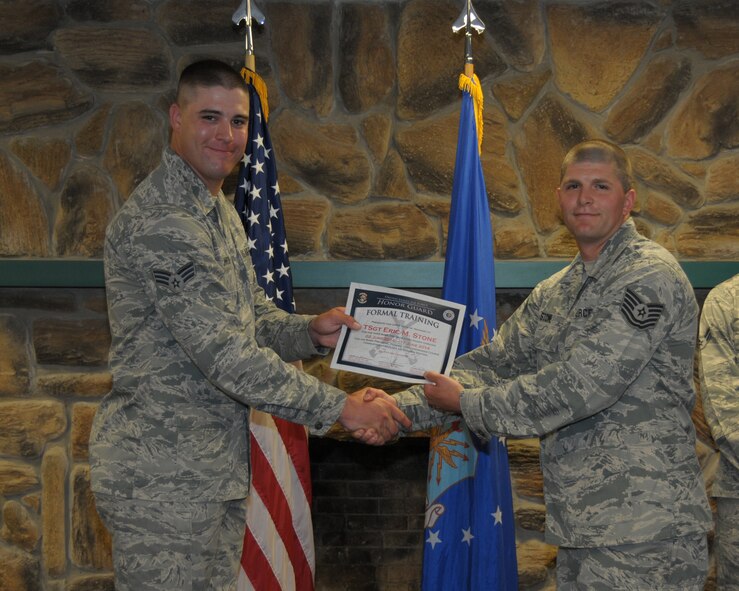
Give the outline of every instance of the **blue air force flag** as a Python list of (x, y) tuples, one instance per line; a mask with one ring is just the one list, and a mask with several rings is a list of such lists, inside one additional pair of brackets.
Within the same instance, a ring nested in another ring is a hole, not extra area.
[[(514, 591), (518, 588), (512, 498), (505, 440), (496, 439), (484, 444), (471, 434), (459, 419), (433, 430), (429, 463), (422, 588), (426, 591), (468, 590), (472, 591), (495, 590)], [(453, 188), (442, 298), (465, 304), (468, 316), (463, 327), (457, 355), (461, 355), (489, 340), (495, 330), (495, 287), (490, 216), (484, 180), (479, 156), (473, 99), (468, 91), (463, 93)]]

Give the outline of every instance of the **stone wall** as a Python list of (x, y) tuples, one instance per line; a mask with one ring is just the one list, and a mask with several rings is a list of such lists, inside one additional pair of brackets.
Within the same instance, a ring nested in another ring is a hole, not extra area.
[[(473, 40), (476, 70), (482, 81), (486, 105), (482, 157), (495, 231), (497, 258), (569, 257), (576, 247), (561, 225), (553, 196), (560, 160), (571, 144), (588, 137), (606, 137), (623, 144), (635, 161), (639, 193), (635, 216), (639, 228), (684, 259), (736, 259), (739, 254), (739, 118), (739, 5), (731, 0), (667, 0), (610, 2), (510, 0), (478, 0), (475, 4), (488, 30)], [(451, 0), (263, 2), (268, 24), (255, 28), (257, 68), (268, 84), (273, 139), (281, 170), (280, 184), (293, 257), (316, 259), (442, 259), (449, 206), (459, 107), (457, 79), (463, 64), (463, 39), (449, 30), (462, 4)], [(0, 256), (99, 257), (105, 225), (136, 184), (156, 165), (167, 138), (166, 110), (179, 69), (196, 57), (215, 56), (239, 66), (243, 61), (243, 32), (230, 24), (236, 0), (1, 0), (4, 17), (0, 45)]]
[[(475, 0), (488, 32), (474, 39), (474, 53), (486, 100), (483, 162), (499, 259), (571, 257), (576, 247), (560, 223), (553, 198), (561, 158), (573, 143), (590, 136), (621, 142), (634, 159), (638, 180), (635, 216), (639, 229), (684, 259), (739, 260), (739, 5), (732, 0), (583, 1)], [(255, 28), (257, 69), (268, 82), (271, 130), (280, 169), (280, 184), (293, 259), (443, 259), (460, 102), (456, 79), (462, 68), (463, 41), (449, 32), (462, 4), (451, 0), (262, 2), (268, 25)], [(105, 225), (137, 184), (156, 165), (167, 138), (166, 114), (179, 69), (197, 57), (218, 57), (239, 66), (243, 56), (243, 32), (229, 24), (237, 0), (0, 0), (0, 251), (2, 257), (100, 257)], [(88, 485), (87, 434), (97, 403), (111, 385), (105, 365), (109, 340), (103, 290), (1, 289), (0, 304), (0, 591), (111, 589), (109, 540), (94, 511)], [(420, 485), (394, 481), (393, 466), (417, 465), (424, 455), (416, 442), (377, 452), (321, 441), (313, 457), (317, 481), (316, 524), (321, 589), (358, 589), (358, 576), (371, 589), (416, 589), (422, 544), (410, 501), (388, 503), (395, 516), (407, 512), (405, 524), (371, 508), (382, 504), (376, 496), (361, 520), (338, 513), (336, 496), (356, 497), (362, 486), (376, 485), (391, 497), (404, 489), (411, 500)], [(543, 544), (543, 507), (536, 441), (510, 442), (522, 589), (552, 589), (553, 548)], [(698, 405), (699, 452), (710, 485), (716, 457)], [(345, 484), (322, 472), (323, 461), (347, 467)], [(367, 480), (355, 466), (368, 462), (389, 467)], [(315, 363), (313, 372), (350, 388), (350, 382)], [(382, 525), (371, 544), (361, 528), (376, 516)], [(342, 296), (304, 295), (313, 305), (343, 302)], [(500, 320), (516, 305), (499, 294)]]

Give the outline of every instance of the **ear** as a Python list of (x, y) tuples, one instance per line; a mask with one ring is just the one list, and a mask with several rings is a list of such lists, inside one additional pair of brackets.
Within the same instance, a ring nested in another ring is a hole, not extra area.
[(181, 125), (182, 113), (180, 107), (177, 103), (173, 103), (170, 107), (169, 112), (169, 119), (172, 130), (177, 130)]
[(636, 197), (636, 193), (633, 188), (626, 192), (625, 197), (623, 212), (624, 217), (628, 216), (632, 210), (634, 206)]

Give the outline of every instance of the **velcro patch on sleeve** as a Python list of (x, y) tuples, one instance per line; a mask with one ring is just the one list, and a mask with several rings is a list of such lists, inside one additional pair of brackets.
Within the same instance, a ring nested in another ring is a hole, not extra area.
[(635, 293), (628, 289), (626, 289), (621, 305), (620, 310), (625, 319), (629, 324), (638, 329), (654, 328), (661, 315), (664, 308), (664, 304), (644, 303)]
[(165, 287), (174, 292), (178, 292), (184, 289), (185, 285), (195, 276), (195, 264), (191, 261), (181, 267), (174, 273), (159, 269), (152, 269), (152, 274), (154, 279), (157, 284)]

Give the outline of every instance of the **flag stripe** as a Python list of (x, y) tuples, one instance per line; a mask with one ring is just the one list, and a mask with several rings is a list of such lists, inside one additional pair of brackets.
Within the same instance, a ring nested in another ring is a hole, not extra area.
[[(265, 450), (259, 444), (259, 432), (254, 439), (258, 443), (252, 451), (254, 474), (258, 473), (262, 476), (253, 484), (254, 492), (258, 494), (261, 499), (269, 499), (269, 504), (265, 503), (265, 508), (271, 517), (274, 528), (282, 542), (285, 549), (285, 557), (279, 556), (273, 561), (268, 557), (275, 572), (279, 573), (281, 568), (286, 567), (284, 558), (288, 558), (297, 584), (301, 590), (305, 589), (306, 580), (312, 580), (312, 570), (302, 544), (293, 524), (292, 512), (286, 494), (277, 478), (277, 474), (284, 476), (292, 471), (290, 462), (282, 462), (284, 465), (270, 465), (270, 459), (273, 463), (280, 456), (279, 452), (275, 453), (275, 448), (279, 448), (279, 442), (269, 441), (271, 449)], [(286, 491), (294, 495), (296, 489), (292, 487)], [(269, 461), (266, 456), (265, 452), (271, 454)], [(254, 533), (254, 537), (258, 537), (259, 533)], [(255, 530), (250, 523), (250, 529)]]
[[(253, 535), (252, 531), (269, 534), (275, 531), (269, 523), (252, 519), (251, 528), (247, 528), (245, 536), (245, 550), (242, 556), (242, 565), (248, 564), (249, 568), (245, 570), (246, 578), (253, 589), (258, 589), (262, 591), (281, 591), (282, 587), (277, 576), (281, 575), (281, 580), (295, 580), (291, 573), (286, 574), (280, 570), (291, 568), (291, 564), (280, 538), (276, 536), (270, 536), (268, 541), (262, 535), (258, 538)], [(251, 502), (261, 509), (256, 513), (263, 518), (269, 519), (269, 514), (259, 493), (253, 492)], [(273, 564), (279, 564), (282, 568), (275, 568)], [(286, 589), (295, 589), (290, 587)]]
[(284, 444), (292, 463), (292, 466), (301, 485), (308, 505), (312, 503), (312, 498), (310, 468), (310, 461), (307, 444), (307, 433), (304, 426), (277, 418), (273, 418), (274, 422)]
[[(260, 478), (254, 480), (253, 489), (262, 500), (268, 499), (265, 508), (271, 519), (276, 533), (285, 549), (286, 558), (289, 558), (291, 577), (298, 581), (312, 580), (313, 568), (312, 544), (309, 545), (311, 553), (309, 557), (300, 539), (312, 538), (312, 524), (309, 513), (306, 521), (305, 512), (294, 517), (287, 498), (299, 501), (295, 504), (302, 505), (306, 503), (302, 486), (281, 440), (272, 437), (273, 430), (260, 424), (253, 429), (255, 446), (252, 451), (252, 457), (254, 474), (260, 474)], [(273, 560), (273, 570), (279, 573), (284, 561)], [(249, 524), (256, 538), (262, 533)], [(272, 417), (260, 413), (265, 420), (271, 421)], [(301, 591), (308, 588), (301, 586)], [(303, 499), (298, 498), (303, 494)]]

